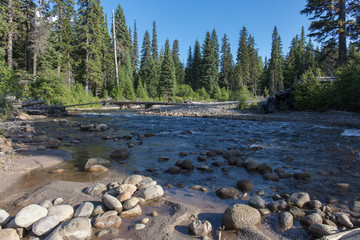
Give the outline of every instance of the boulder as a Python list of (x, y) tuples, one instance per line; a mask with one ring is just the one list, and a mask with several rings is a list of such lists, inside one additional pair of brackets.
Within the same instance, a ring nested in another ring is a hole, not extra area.
[(253, 159), (249, 159), (249, 160), (246, 165), (246, 170), (249, 171), (257, 171), (260, 166), (261, 163), (260, 162)]
[(139, 199), (136, 197), (131, 197), (130, 199), (126, 200), (123, 204), (123, 208), (124, 210), (128, 210), (133, 208), (139, 203)]
[(304, 208), (303, 207), (306, 203), (310, 202), (310, 197), (308, 193), (304, 192), (296, 192), (298, 193), (293, 193), (290, 197), (289, 201), (295, 205), (300, 208)]
[(189, 231), (193, 234), (197, 236), (206, 236), (210, 234), (212, 230), (212, 226), (211, 223), (205, 220), (206, 221), (195, 220), (189, 225), (188, 226)]
[(74, 214), (74, 210), (72, 206), (70, 205), (58, 205), (56, 206), (50, 207), (48, 210), (48, 215), (54, 215), (58, 217), (59, 222), (63, 222), (72, 218)]
[(259, 223), (261, 219), (261, 216), (258, 210), (254, 208), (247, 205), (241, 204), (235, 204), (226, 209), (222, 217), (222, 223), (225, 227), (226, 230), (235, 230), (240, 229), (246, 227), (252, 226)]
[(102, 183), (96, 183), (94, 186), (88, 187), (85, 191), (86, 194), (93, 196), (102, 194), (103, 192), (107, 190), (106, 185)]
[(102, 197), (102, 202), (107, 209), (110, 210), (114, 210), (118, 212), (121, 212), (123, 209), (123, 207), (120, 201), (116, 198), (108, 194), (104, 194)]
[(134, 208), (124, 211), (123, 210), (120, 214), (121, 217), (125, 218), (139, 216), (142, 214), (142, 210), (140, 206), (138, 205), (137, 204)]
[(308, 215), (307, 215), (300, 219), (301, 222), (306, 225), (310, 225), (314, 223), (318, 223), (321, 224), (323, 222), (322, 219), (321, 215), (317, 213), (313, 213)]
[(305, 212), (296, 206), (291, 206), (289, 212), (297, 219), (299, 219), (305, 216)]
[(309, 207), (312, 209), (320, 209), (322, 207), (322, 203), (318, 200), (311, 200), (309, 203)]
[(122, 149), (118, 149), (114, 151), (110, 154), (110, 158), (117, 160), (123, 160), (127, 159), (130, 155), (130, 151), (126, 148), (120, 148)]
[(120, 194), (125, 192), (129, 192), (132, 195), (136, 192), (137, 188), (135, 185), (131, 184), (121, 184), (120, 186), (116, 188), (116, 191)]
[(20, 240), (20, 238), (15, 229), (0, 229), (0, 239), (5, 240)]
[(224, 199), (235, 199), (239, 197), (240, 191), (235, 188), (231, 187), (224, 187), (215, 191), (216, 195), (221, 198)]
[(262, 198), (258, 196), (253, 196), (255, 197), (250, 198), (248, 202), (250, 206), (255, 208), (258, 209), (264, 209), (265, 207), (265, 202)]
[(120, 216), (118, 216), (118, 212), (116, 211), (108, 211), (108, 212), (101, 214), (94, 218), (94, 227), (99, 228), (120, 228), (122, 224), (122, 220)]
[(74, 217), (91, 217), (92, 214), (94, 210), (94, 205), (90, 202), (83, 202), (76, 210), (74, 214)]
[(32, 204), (25, 207), (19, 211), (15, 217), (14, 222), (17, 226), (24, 228), (27, 228), (40, 219), (48, 215), (48, 211), (47, 209), (36, 204)]
[(272, 211), (276, 212), (277, 211), (281, 211), (286, 209), (287, 207), (287, 203), (283, 200), (276, 200), (278, 201), (271, 202), (268, 206), (268, 208)]
[(86, 163), (84, 169), (86, 170), (90, 169), (91, 166), (96, 165), (100, 165), (107, 168), (110, 167), (111, 162), (109, 160), (102, 158), (90, 158)]
[(142, 180), (143, 182), (143, 177), (140, 175), (131, 175), (127, 177), (126, 177), (124, 181), (123, 180), (123, 184), (127, 184), (138, 185)]
[(338, 233), (338, 230), (336, 226), (334, 226), (318, 223), (314, 223), (309, 226), (309, 228), (310, 232), (314, 235), (318, 237), (321, 237), (330, 235)]
[(9, 213), (8, 214), (5, 210), (1, 209), (0, 210), (0, 225), (4, 225), (8, 223), (7, 222), (10, 220)]
[(280, 177), (276, 174), (269, 172), (267, 172), (263, 174), (263, 178), (267, 180), (275, 181), (279, 181)]
[(259, 169), (258, 169), (261, 174), (270, 173), (272, 173), (273, 168), (267, 163), (262, 163), (259, 167)]
[(149, 200), (162, 197), (164, 193), (163, 188), (161, 186), (157, 185), (153, 186), (151, 186), (147, 188), (145, 188), (135, 193), (137, 193), (136, 197), (137, 196), (138, 196), (145, 199), (145, 200)]
[(75, 218), (70, 220), (63, 223), (54, 230), (45, 240), (65, 240), (69, 239), (83, 240), (87, 240), (91, 239), (92, 233), (91, 219), (82, 217), (78, 217), (80, 218)]
[(40, 237), (46, 235), (52, 231), (60, 222), (57, 216), (55, 215), (49, 215), (39, 220), (32, 225), (32, 231), (35, 235)]
[(252, 190), (253, 186), (253, 184), (248, 180), (239, 180), (237, 183), (237, 187), (240, 191), (244, 192), (248, 192)]
[(349, 218), (346, 214), (338, 214), (336, 218), (336, 219), (339, 224), (348, 228), (353, 228), (353, 224)]
[(292, 214), (290, 212), (284, 211), (279, 216), (279, 222), (281, 229), (285, 231), (291, 229), (294, 225), (294, 218)]

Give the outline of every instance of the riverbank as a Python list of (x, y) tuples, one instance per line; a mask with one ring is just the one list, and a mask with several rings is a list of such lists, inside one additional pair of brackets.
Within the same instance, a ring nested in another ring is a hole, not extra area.
[(286, 122), (301, 122), (315, 124), (322, 124), (328, 126), (351, 127), (356, 128), (360, 128), (360, 114), (358, 113), (331, 110), (326, 112), (307, 112), (301, 111), (283, 112), (279, 112), (268, 114), (261, 114), (257, 113), (257, 110), (240, 110), (234, 105), (230, 106), (218, 105), (209, 105), (205, 103), (204, 104), (173, 106), (152, 106), (151, 108), (138, 111), (143, 114), (147, 114), (163, 116), (182, 117), (193, 117), (214, 118), (238, 120), (260, 121), (267, 122), (277, 121)]

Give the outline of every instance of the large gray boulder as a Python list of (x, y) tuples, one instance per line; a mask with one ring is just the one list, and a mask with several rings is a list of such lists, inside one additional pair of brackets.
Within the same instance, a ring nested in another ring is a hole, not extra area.
[(120, 201), (116, 198), (108, 194), (104, 194), (102, 198), (102, 202), (107, 209), (110, 210), (114, 210), (120, 213), (123, 209), (123, 207)]
[(15, 229), (0, 229), (0, 239), (3, 240), (20, 240), (20, 238), (17, 233)]
[(27, 228), (40, 219), (48, 215), (48, 211), (47, 209), (36, 204), (32, 204), (25, 207), (19, 211), (15, 217), (14, 221), (16, 225), (20, 227)]
[(70, 205), (58, 205), (56, 206), (50, 207), (48, 210), (48, 215), (56, 215), (61, 223), (72, 218), (74, 214), (74, 210), (72, 206)]
[(338, 230), (336, 226), (334, 226), (318, 223), (314, 223), (309, 226), (309, 228), (310, 232), (314, 235), (318, 237), (321, 237), (330, 235), (338, 233)]
[(91, 219), (87, 218), (79, 217), (81, 218), (75, 218), (70, 220), (63, 223), (54, 230), (45, 240), (71, 240), (69, 239), (76, 240), (90, 240), (92, 235), (92, 232)]
[(252, 226), (259, 223), (261, 219), (261, 216), (258, 210), (254, 208), (247, 205), (241, 204), (235, 204), (226, 209), (222, 217), (222, 223), (225, 227), (225, 229), (230, 230), (235, 230), (240, 229), (246, 227)]
[(306, 203), (310, 202), (310, 197), (308, 193), (304, 192), (296, 192), (298, 193), (293, 193), (290, 197), (289, 201), (295, 205), (300, 208), (304, 208), (303, 207)]
[(92, 214), (94, 210), (94, 205), (90, 202), (83, 202), (76, 210), (74, 214), (74, 217), (90, 217)]
[(32, 226), (32, 232), (37, 236), (43, 236), (51, 232), (60, 222), (57, 216), (55, 215), (50, 215), (39, 220), (35, 223)]
[(161, 186), (157, 185), (153, 186), (151, 186), (147, 188), (145, 188), (135, 193), (136, 195), (137, 196), (146, 199), (144, 200), (149, 200), (162, 197), (164, 193), (163, 188)]

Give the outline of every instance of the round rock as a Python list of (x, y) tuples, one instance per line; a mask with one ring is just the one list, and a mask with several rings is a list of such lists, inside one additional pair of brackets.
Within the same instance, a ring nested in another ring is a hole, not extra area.
[(40, 219), (48, 215), (48, 209), (47, 209), (36, 204), (32, 204), (25, 207), (19, 211), (15, 217), (14, 221), (16, 225), (20, 227), (27, 228)]
[(292, 214), (290, 212), (284, 211), (279, 216), (279, 222), (280, 226), (284, 231), (288, 230), (292, 228), (294, 224), (294, 218)]
[(240, 191), (235, 188), (231, 187), (224, 187), (215, 191), (216, 195), (221, 198), (224, 199), (235, 199), (239, 197)]
[(123, 180), (123, 184), (127, 184), (138, 185), (143, 179), (144, 178), (140, 175), (133, 175), (126, 177), (124, 181)]
[(164, 193), (163, 188), (161, 186), (157, 185), (153, 186), (151, 186), (147, 188), (145, 188), (137, 192), (138, 194), (139, 192), (139, 197), (146, 199), (144, 200), (149, 200), (162, 197)]
[(123, 206), (124, 210), (128, 210), (133, 208), (138, 204), (139, 200), (137, 197), (131, 197), (130, 199), (126, 200), (123, 204)]
[(105, 213), (97, 216), (94, 220), (94, 227), (99, 228), (120, 228), (122, 224), (122, 220), (121, 217), (118, 216), (118, 212), (116, 211), (109, 211)]
[(310, 197), (308, 193), (304, 192), (296, 192), (298, 193), (293, 193), (290, 197), (289, 201), (295, 205), (300, 208), (304, 208), (303, 207), (306, 203), (310, 202)]
[(138, 216), (142, 214), (142, 210), (140, 206), (138, 205), (137, 204), (134, 208), (124, 211), (121, 212), (120, 216), (124, 218), (133, 217)]
[(41, 236), (45, 235), (51, 232), (60, 222), (57, 216), (55, 215), (49, 215), (49, 216), (42, 218), (32, 225), (32, 231), (35, 235), (40, 237)]
[(110, 166), (111, 162), (109, 160), (102, 158), (90, 158), (85, 165), (84, 169), (87, 170), (89, 170), (91, 166), (95, 165), (99, 165), (104, 167), (107, 168)]
[(225, 229), (230, 230), (235, 230), (247, 227), (252, 226), (260, 222), (261, 218), (261, 216), (258, 210), (254, 208), (247, 205), (241, 204), (236, 204), (226, 209), (222, 217), (222, 223), (225, 227)]
[(264, 209), (265, 207), (265, 202), (262, 198), (258, 196), (253, 196), (255, 197), (250, 198), (248, 202), (250, 206), (258, 209)]
[(94, 210), (94, 205), (90, 202), (83, 202), (76, 210), (74, 214), (74, 217), (90, 217), (92, 214)]
[(121, 212), (123, 209), (123, 207), (120, 201), (116, 198), (108, 194), (106, 194), (102, 196), (102, 202), (107, 209), (110, 210), (114, 210), (118, 212)]
[(74, 210), (72, 206), (70, 205), (59, 205), (51, 207), (48, 210), (48, 216), (53, 215), (57, 216), (59, 221), (62, 222), (68, 220), (72, 218), (74, 214)]
[(240, 191), (247, 192), (251, 191), (253, 187), (253, 183), (252, 185), (251, 181), (247, 180), (239, 180), (237, 183), (237, 187)]

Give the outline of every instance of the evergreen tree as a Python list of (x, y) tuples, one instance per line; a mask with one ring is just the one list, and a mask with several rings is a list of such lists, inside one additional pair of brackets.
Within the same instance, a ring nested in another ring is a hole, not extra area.
[(269, 68), (269, 77), (268, 84), (269, 82), (268, 88), (270, 91), (270, 93), (275, 94), (280, 91), (283, 90), (283, 74), (282, 63), (283, 65), (282, 46), (281, 39), (278, 33), (277, 27), (275, 25), (274, 30), (272, 36), (272, 43), (271, 56)]
[[(215, 53), (216, 65), (218, 68), (219, 64), (219, 59), (220, 53), (219, 55), (220, 50), (220, 46), (218, 40), (217, 34), (215, 28), (214, 28), (211, 34), (211, 38), (215, 49)], [(217, 70), (218, 72), (218, 69)]]
[(249, 38), (247, 29), (244, 26), (240, 32), (240, 35), (239, 44), (237, 52), (237, 61), (238, 79), (237, 87), (239, 90), (241, 86), (245, 85), (250, 86), (251, 82), (250, 77), (250, 56), (248, 42), (248, 38)]
[(183, 65), (180, 61), (179, 54), (179, 42), (178, 40), (174, 40), (173, 44), (172, 53), (175, 70), (176, 82), (179, 85), (184, 83), (184, 77), (185, 73), (184, 72)]
[(170, 48), (169, 40), (167, 39), (165, 44), (164, 57), (163, 61), (162, 62), (160, 75), (159, 84), (159, 93), (161, 97), (165, 97), (167, 99), (170, 97), (172, 97), (175, 91), (175, 85), (176, 81), (175, 76), (175, 69), (173, 61), (173, 59)]
[(220, 87), (223, 87), (227, 89), (232, 89), (231, 80), (231, 75), (233, 68), (233, 57), (231, 51), (229, 40), (226, 35), (225, 33), (224, 36), (221, 40), (222, 42), (221, 48), (220, 67), (220, 74), (219, 83)]
[(209, 32), (208, 33), (207, 31), (206, 36), (204, 43), (202, 47), (203, 52), (203, 56), (201, 64), (200, 88), (205, 88), (207, 92), (211, 95), (215, 92), (216, 88), (218, 85), (218, 68), (216, 64), (217, 63), (216, 59), (216, 55), (214, 43)]
[(248, 42), (249, 60), (250, 64), (249, 65), (249, 84), (248, 86), (251, 91), (253, 95), (256, 95), (258, 91), (259, 79), (259, 65), (258, 52), (255, 46), (255, 42), (254, 37), (253, 38), (250, 34)]
[(345, 62), (346, 58), (347, 49), (346, 48), (346, 40), (347, 36), (353, 33), (350, 26), (355, 22), (351, 17), (351, 9), (352, 3), (355, 3), (359, 1), (345, 0), (307, 0), (307, 3), (305, 7), (301, 12), (301, 13), (312, 17), (308, 18), (313, 21), (308, 29), (312, 32), (308, 36), (314, 37), (318, 42), (325, 43), (329, 46), (337, 41), (338, 45), (338, 64), (341, 65)]
[(158, 43), (157, 36), (156, 23), (154, 20), (153, 25), (152, 34), (152, 38), (151, 53), (153, 57), (155, 63), (157, 63), (159, 55), (158, 57)]
[(134, 73), (138, 73), (139, 69), (139, 50), (138, 43), (137, 30), (136, 21), (134, 21), (134, 28), (133, 39), (132, 56), (131, 54), (132, 60), (132, 64), (134, 71)]
[(197, 90), (201, 88), (200, 80), (202, 72), (201, 73), (202, 58), (201, 49), (199, 41), (196, 40), (194, 47), (194, 49), (192, 61), (192, 68), (191, 66), (192, 74), (192, 81), (191, 85), (194, 90)]
[(103, 44), (101, 48), (102, 56), (102, 69), (104, 77), (103, 84), (103, 96), (112, 90), (115, 85), (114, 59), (115, 57), (114, 56), (112, 44), (112, 39), (109, 32), (107, 18), (105, 14), (104, 20), (102, 26), (102, 34), (104, 37)]
[(190, 45), (188, 52), (188, 56), (186, 65), (185, 70), (185, 84), (192, 86), (193, 81), (192, 69), (193, 61), (192, 49)]
[(157, 67), (152, 55), (152, 50), (149, 33), (146, 30), (144, 37), (141, 53), (140, 71), (139, 74), (144, 84), (144, 85), (148, 92), (150, 97), (156, 97), (157, 93), (158, 84), (157, 71)]

